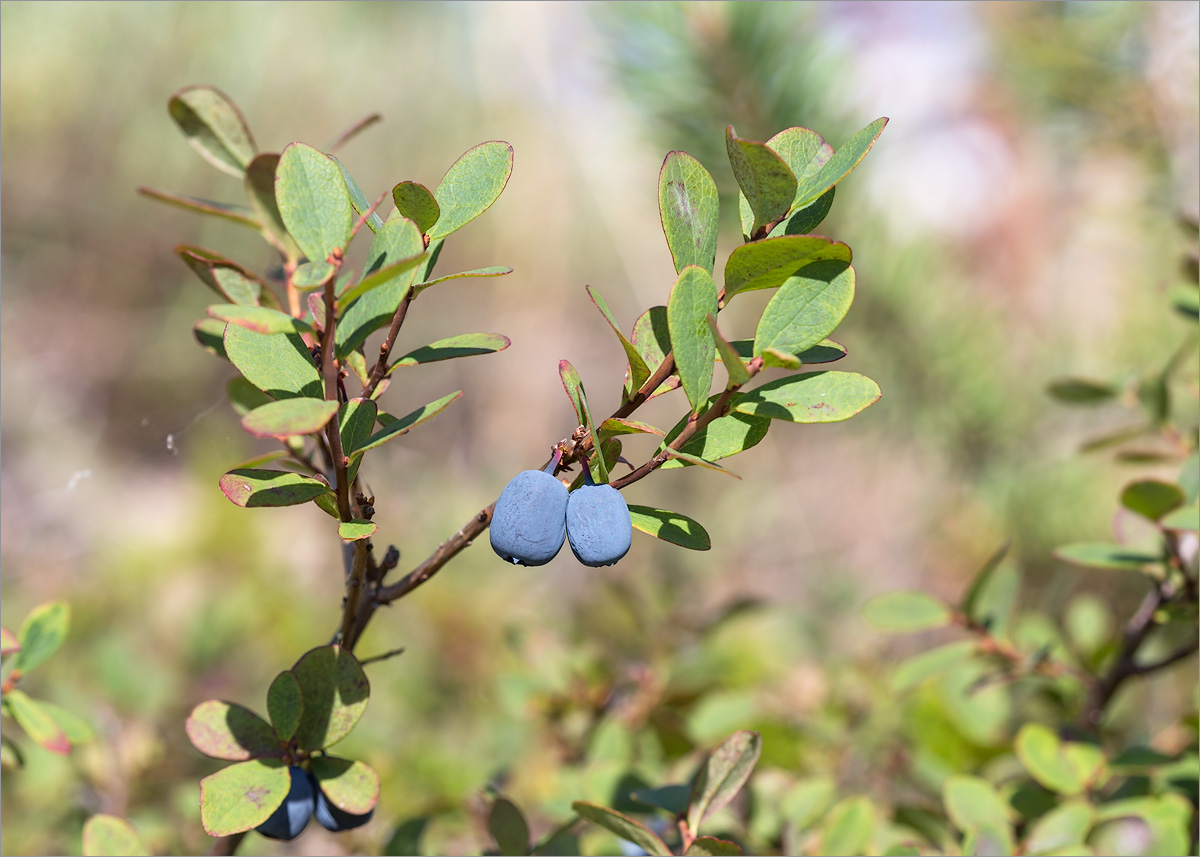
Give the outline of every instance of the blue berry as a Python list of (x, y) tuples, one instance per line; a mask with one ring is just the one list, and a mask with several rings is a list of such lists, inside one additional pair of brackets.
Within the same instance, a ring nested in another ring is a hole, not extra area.
[(297, 837), (305, 828), (314, 811), (314, 789), (308, 773), (298, 766), (290, 766), (291, 782), (289, 792), (281, 806), (264, 822), (255, 829), (263, 835), (269, 838), (281, 840), (291, 840)]
[(525, 566), (539, 566), (548, 563), (557, 555), (565, 539), (568, 492), (565, 486), (549, 472), (528, 470), (518, 474), (508, 483), (495, 504), (490, 530), (491, 547), (502, 559)]
[(629, 552), (632, 539), (632, 522), (627, 504), (620, 492), (608, 484), (596, 485), (585, 467), (585, 484), (569, 494), (566, 515), (566, 529), (571, 548), (578, 560), (586, 566), (597, 567), (615, 564)]

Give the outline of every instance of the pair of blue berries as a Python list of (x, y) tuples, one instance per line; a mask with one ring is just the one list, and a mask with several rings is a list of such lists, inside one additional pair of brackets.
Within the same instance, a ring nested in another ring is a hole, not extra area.
[(619, 491), (606, 484), (595, 484), (585, 464), (583, 485), (571, 493), (552, 473), (558, 463), (558, 456), (545, 470), (528, 470), (519, 474), (508, 483), (495, 504), (490, 531), (491, 548), (503, 559), (519, 565), (540, 566), (550, 562), (558, 553), (566, 538), (579, 562), (588, 567), (610, 566), (624, 557), (630, 548), (632, 539), (632, 523), (628, 506)]
[(299, 766), (290, 766), (291, 782), (289, 792), (282, 805), (264, 822), (255, 829), (266, 837), (279, 840), (291, 840), (300, 835), (314, 815), (319, 823), (329, 831), (339, 832), (356, 828), (368, 822), (373, 814), (373, 809), (365, 814), (356, 815), (343, 811), (330, 802), (312, 775)]

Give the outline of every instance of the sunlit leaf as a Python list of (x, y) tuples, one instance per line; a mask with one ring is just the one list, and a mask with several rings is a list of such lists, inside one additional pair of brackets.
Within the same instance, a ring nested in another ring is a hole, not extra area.
[(213, 758), (235, 761), (271, 756), (282, 756), (280, 740), (272, 726), (248, 708), (237, 704), (218, 700), (207, 700), (197, 705), (185, 722), (186, 733), (193, 746), (200, 752)]
[(363, 519), (355, 519), (351, 521), (340, 523), (338, 529), (339, 537), (346, 542), (351, 542), (371, 537), (378, 531), (378, 525), (371, 521)]
[(373, 810), (379, 797), (380, 781), (377, 773), (361, 761), (352, 761), (328, 755), (322, 755), (311, 758), (312, 774), (329, 802), (344, 812), (356, 815), (363, 815)]
[[(597, 435), (580, 376), (568, 360), (561, 360), (559, 364), (560, 379), (580, 422), (595, 440)], [(610, 480), (608, 467), (603, 455), (595, 455), (592, 460), (597, 469), (601, 484), (607, 484)]]
[(151, 853), (131, 824), (123, 818), (105, 814), (98, 814), (90, 817), (83, 826), (82, 843), (82, 854), (86, 857), (148, 857)]
[(891, 632), (909, 632), (944, 626), (952, 622), (953, 614), (949, 607), (928, 593), (917, 591), (896, 591), (877, 596), (864, 604), (863, 615), (865, 620), (878, 629)]
[(449, 169), (433, 193), (442, 214), (428, 233), (431, 241), (448, 236), (480, 215), (492, 205), (502, 192), (512, 172), (513, 160), (513, 149), (507, 142), (489, 141), (474, 147), (462, 155)]
[(639, 352), (630, 340), (624, 335), (604, 300), (597, 291), (590, 284), (586, 289), (590, 298), (618, 338), (626, 355), (629, 371), (629, 377), (628, 381), (630, 392), (638, 390), (645, 382), (649, 378), (650, 372)]
[(207, 307), (208, 314), (214, 318), (262, 334), (299, 333), (310, 333), (313, 329), (308, 323), (282, 312), (258, 306), (242, 306), (235, 304), (220, 304)]
[(333, 745), (348, 735), (362, 715), (367, 704), (370, 692), (369, 681), (358, 662), (350, 652), (335, 646), (324, 646), (309, 651), (291, 668), (302, 691), (303, 711), (295, 736), (301, 749), (316, 750)]
[(1161, 562), (1160, 554), (1114, 544), (1096, 543), (1076, 543), (1056, 548), (1053, 553), (1058, 559), (1080, 567), (1113, 570), (1142, 571), (1149, 565)]
[(693, 413), (699, 413), (703, 404), (708, 398), (713, 372), (713, 365), (716, 349), (708, 327), (707, 316), (717, 314), (717, 290), (711, 276), (702, 268), (690, 265), (681, 272), (672, 289), (667, 309), (667, 317), (676, 368)]
[(277, 399), (297, 397), (322, 398), (321, 378), (309, 350), (298, 334), (260, 334), (229, 323), (224, 333), (224, 346), (229, 359), (247, 380), (256, 387)]
[(816, 262), (840, 262), (848, 265), (852, 260), (852, 253), (848, 245), (818, 236), (797, 235), (771, 238), (738, 247), (731, 254), (725, 268), (724, 277), (725, 291), (723, 302), (727, 303), (740, 292), (780, 287), (800, 270)]
[(754, 350), (757, 357), (769, 348), (788, 354), (799, 354), (823, 341), (843, 320), (853, 301), (855, 290), (855, 270), (845, 262), (823, 261), (809, 264), (784, 281), (763, 312), (756, 330)]
[(236, 505), (244, 507), (273, 507), (297, 505), (307, 502), (325, 494), (332, 494), (331, 489), (324, 482), (292, 472), (254, 469), (238, 469), (230, 471), (221, 477), (220, 486), (226, 497)]
[(672, 852), (660, 838), (645, 826), (623, 814), (606, 807), (580, 801), (572, 802), (572, 808), (582, 817), (607, 829), (619, 837), (636, 845), (652, 857), (670, 857)]
[(699, 523), (678, 513), (630, 504), (629, 509), (634, 529), (663, 540), (691, 550), (708, 550), (712, 547), (708, 534)]
[(753, 215), (746, 237), (754, 237), (760, 228), (784, 216), (790, 208), (797, 191), (797, 180), (794, 173), (780, 157), (763, 143), (747, 140), (737, 137), (732, 126), (726, 126), (726, 148), (735, 179)]
[(356, 455), (375, 448), (406, 433), (416, 426), (438, 415), (462, 395), (462, 391), (455, 391), (398, 419), (393, 418), (381, 412), (378, 416), (378, 421), (384, 424), (384, 428), (371, 435), (365, 443), (356, 450)]
[(290, 789), (291, 777), (288, 766), (281, 759), (255, 759), (234, 764), (200, 780), (200, 804), (202, 827), (211, 836), (226, 836), (249, 830), (263, 823), (282, 804)]
[(742, 788), (752, 772), (761, 754), (762, 740), (760, 733), (743, 730), (733, 734), (714, 749), (699, 770), (694, 781), (687, 814), (689, 828), (693, 831), (698, 831), (703, 821), (729, 803)]
[(63, 755), (69, 753), (71, 745), (66, 733), (38, 701), (31, 698), (21, 690), (15, 688), (6, 692), (3, 697), (6, 709), (21, 728), (36, 744), (51, 752)]
[(277, 676), (268, 689), (267, 696), (267, 709), (271, 724), (279, 740), (288, 741), (295, 733), (303, 714), (303, 701), (299, 683), (292, 671), (284, 671)]
[(678, 274), (688, 265), (697, 265), (712, 274), (714, 269), (718, 226), (718, 195), (715, 182), (699, 161), (683, 151), (671, 151), (665, 158), (659, 177), (659, 205), (661, 224)]
[(412, 351), (399, 358), (388, 370), (389, 374), (397, 368), (462, 357), (493, 353), (504, 350), (511, 345), (511, 340), (505, 336), (493, 333), (471, 333), (461, 334), (440, 340)]
[(257, 437), (285, 439), (290, 436), (310, 434), (321, 431), (338, 410), (337, 402), (308, 398), (292, 398), (268, 403), (250, 412), (242, 419), (241, 424), (244, 430)]
[(395, 206), (400, 215), (413, 221), (422, 233), (427, 233), (437, 222), (442, 212), (434, 195), (423, 185), (410, 181), (398, 183), (392, 190), (392, 195)]
[(276, 171), (276, 199), (282, 219), (294, 241), (309, 260), (326, 260), (335, 249), (343, 249), (349, 239), (354, 212), (340, 167), (326, 155), (302, 143), (291, 143), (283, 150)]
[(70, 605), (64, 601), (54, 601), (42, 604), (34, 608), (25, 618), (18, 632), (20, 650), (14, 658), (13, 667), (25, 674), (30, 673), (53, 655), (61, 646), (69, 633), (70, 621)]
[(256, 145), (241, 113), (231, 99), (219, 90), (209, 85), (188, 86), (176, 92), (169, 101), (169, 113), (183, 132), (189, 144), (214, 166), (229, 174), (241, 177), (256, 153)]
[(413, 288), (414, 294), (418, 294), (428, 288), (450, 280), (466, 278), (486, 278), (503, 276), (512, 273), (512, 268), (505, 266), (487, 266), (480, 268), (446, 275), (422, 282), (417, 283)]
[(733, 409), (738, 412), (799, 423), (825, 423), (842, 421), (854, 416), (879, 400), (881, 393), (877, 384), (869, 378), (856, 373), (824, 371), (789, 376), (763, 385), (743, 394), (734, 402)]

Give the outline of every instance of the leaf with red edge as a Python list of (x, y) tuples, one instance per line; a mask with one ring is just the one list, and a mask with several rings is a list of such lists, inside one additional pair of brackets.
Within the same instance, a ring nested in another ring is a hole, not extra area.
[(262, 469), (243, 468), (229, 471), (220, 478), (220, 486), (226, 497), (236, 505), (244, 507), (277, 507), (303, 504), (326, 494), (334, 494), (324, 482), (295, 473)]
[(244, 430), (257, 437), (284, 439), (291, 436), (312, 434), (321, 431), (337, 412), (339, 403), (320, 399), (306, 398), (292, 398), (268, 403), (252, 410), (240, 421)]
[(62, 755), (69, 753), (71, 744), (63, 729), (58, 724), (42, 707), (39, 703), (19, 689), (11, 689), (3, 697), (6, 708), (19, 725), (35, 743), (47, 750)]
[(0, 655), (4, 655), (19, 651), (20, 647), (19, 641), (15, 634), (5, 627), (0, 627)]
[(355, 815), (364, 815), (375, 807), (380, 791), (380, 780), (378, 774), (364, 763), (327, 755), (312, 757), (311, 766), (313, 775), (329, 802), (342, 811)]

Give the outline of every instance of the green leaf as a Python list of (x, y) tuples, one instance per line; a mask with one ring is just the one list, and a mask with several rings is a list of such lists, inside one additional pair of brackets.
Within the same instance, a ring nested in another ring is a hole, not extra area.
[(182, 88), (171, 97), (168, 107), (171, 116), (183, 132), (189, 144), (218, 169), (240, 178), (256, 154), (255, 142), (240, 111), (224, 93), (209, 85), (199, 85)]
[(323, 646), (304, 654), (292, 669), (300, 685), (303, 701), (303, 711), (295, 737), (302, 749), (311, 750), (322, 749), (336, 743), (348, 735), (361, 716), (368, 702), (370, 687), (366, 676), (352, 654), (336, 646)]
[(741, 476), (718, 465), (692, 454), (674, 449), (668, 447), (665, 451), (669, 458), (683, 461), (687, 463), (730, 476), (741, 481)]
[(1023, 851), (1032, 854), (1050, 852), (1077, 843), (1084, 843), (1096, 818), (1096, 809), (1087, 800), (1073, 800), (1065, 802), (1038, 819), (1027, 836)]
[(214, 318), (262, 334), (299, 333), (310, 333), (313, 329), (308, 323), (282, 312), (258, 306), (243, 306), (235, 304), (220, 304), (207, 307), (207, 313)]
[(731, 855), (742, 855), (741, 849), (736, 843), (726, 840), (706, 836), (696, 838), (684, 853), (689, 857), (727, 857)]
[(247, 306), (257, 306), (264, 292), (261, 280), (238, 264), (206, 249), (190, 245), (177, 245), (174, 250), (181, 260), (212, 290), (232, 303)]
[(342, 405), (339, 414), (339, 425), (344, 456), (354, 456), (369, 439), (378, 415), (378, 406), (374, 401), (355, 397)]
[(8, 711), (32, 741), (48, 751), (63, 755), (69, 754), (71, 745), (66, 733), (40, 703), (18, 689), (11, 689), (3, 697)]
[(719, 198), (715, 182), (698, 160), (683, 151), (668, 152), (660, 171), (659, 182), (659, 204), (661, 224), (678, 274), (689, 265), (701, 266), (712, 275), (714, 268), (717, 243)]
[(530, 851), (530, 833), (528, 825), (519, 808), (512, 802), (502, 797), (497, 797), (490, 807), (487, 824), (489, 831), (498, 848), (499, 855), (527, 855)]
[[(560, 361), (559, 368), (560, 379), (576, 413), (581, 425), (585, 427), (595, 443), (598, 437), (587, 401), (582, 382), (577, 372), (566, 359)], [(607, 484), (610, 480), (608, 467), (603, 455), (599, 454), (593, 456), (590, 463), (596, 467), (599, 477), (599, 481), (603, 484)]]
[(976, 644), (974, 640), (963, 640), (941, 646), (915, 655), (898, 664), (892, 671), (890, 677), (890, 686), (895, 693), (902, 693), (918, 685), (931, 678), (944, 674), (971, 657), (975, 653)]
[(0, 626), (0, 656), (17, 652), (21, 649), (21, 645), (17, 635), (5, 627)]
[(322, 398), (321, 378), (309, 350), (298, 334), (259, 334), (236, 325), (227, 325), (224, 336), (224, 347), (230, 361), (252, 385), (278, 399), (299, 397)]
[(334, 265), (324, 260), (307, 262), (298, 266), (292, 276), (292, 284), (298, 291), (309, 291), (324, 287), (337, 270)]
[(288, 766), (281, 759), (258, 759), (236, 763), (200, 780), (200, 803), (202, 827), (211, 836), (226, 836), (250, 830), (265, 822), (282, 804), (290, 789), (291, 778)]
[(419, 293), (432, 286), (451, 280), (465, 278), (486, 278), (502, 276), (512, 273), (512, 268), (505, 266), (488, 266), (448, 275), (421, 282), (414, 286), (414, 295)]
[(447, 171), (434, 193), (441, 215), (428, 234), (432, 241), (449, 235), (479, 216), (492, 205), (504, 189), (511, 174), (513, 163), (513, 149), (507, 142), (489, 141), (469, 149)]
[[(329, 159), (337, 165), (342, 176), (353, 209), (360, 216), (371, 209), (371, 205), (361, 188), (345, 166), (336, 156), (329, 154)], [(378, 233), (383, 226), (384, 222), (376, 209), (367, 219), (366, 224), (373, 233)]]
[(240, 421), (244, 430), (256, 437), (285, 439), (290, 436), (311, 434), (321, 431), (338, 410), (337, 402), (308, 398), (293, 398), (267, 403), (249, 413)]
[(652, 857), (669, 857), (673, 853), (660, 838), (645, 826), (623, 814), (605, 807), (580, 801), (572, 802), (572, 807), (578, 815), (610, 831), (619, 837), (636, 845)]
[(1078, 795), (1085, 789), (1085, 783), (1065, 753), (1063, 744), (1055, 733), (1046, 726), (1036, 723), (1027, 723), (1018, 732), (1014, 744), (1016, 755), (1027, 770), (1039, 784), (1052, 791), (1067, 795)]
[(400, 215), (414, 222), (422, 233), (428, 233), (441, 216), (441, 209), (435, 197), (424, 185), (409, 180), (398, 184), (392, 189), (392, 195), (395, 206)]
[(39, 701), (40, 707), (59, 727), (72, 745), (79, 745), (91, 742), (95, 738), (94, 731), (88, 722), (72, 712), (66, 710), (52, 703), (44, 701)]
[(789, 211), (797, 190), (797, 180), (794, 173), (780, 157), (763, 143), (746, 140), (737, 137), (732, 126), (726, 126), (726, 149), (736, 181), (753, 215), (747, 237), (754, 238), (761, 227), (782, 217)]
[(834, 781), (828, 775), (818, 775), (797, 782), (783, 797), (780, 804), (780, 810), (784, 818), (798, 831), (804, 831), (811, 827), (819, 818), (823, 816), (835, 797), (836, 791)]
[(207, 700), (197, 705), (186, 720), (185, 727), (189, 740), (198, 751), (213, 758), (234, 761), (242, 761), (255, 758), (283, 756), (279, 738), (274, 728), (251, 710), (238, 704), (217, 700)]
[[(792, 356), (801, 364), (818, 364), (835, 362), (846, 356), (847, 350), (844, 346), (827, 338), (820, 343)], [(754, 340), (735, 340), (730, 343), (737, 355), (747, 362), (754, 357), (753, 351)]]
[[(705, 318), (716, 348), (717, 355), (725, 367), (728, 375), (729, 383), (728, 388), (737, 387), (749, 381), (751, 376), (745, 365), (731, 344), (721, 335), (714, 315), (710, 314)], [(799, 365), (797, 361), (797, 369)]]
[(839, 325), (846, 315), (854, 298), (855, 286), (855, 270), (846, 262), (825, 261), (811, 263), (786, 280), (765, 308), (757, 328), (754, 349), (756, 357), (769, 348), (789, 354), (798, 354), (819, 343)]
[(20, 650), (14, 659), (13, 667), (20, 670), (22, 674), (28, 674), (38, 667), (48, 659), (59, 649), (69, 633), (70, 619), (70, 608), (68, 603), (63, 601), (55, 601), (42, 604), (34, 608), (25, 618), (18, 632)]
[(591, 285), (585, 287), (592, 302), (596, 306), (618, 338), (626, 355), (629, 372), (627, 383), (627, 389), (631, 395), (639, 389), (650, 376), (650, 372), (639, 352), (630, 340), (624, 335), (604, 300)]
[(311, 764), (312, 774), (328, 800), (341, 811), (356, 815), (364, 815), (374, 809), (380, 793), (380, 779), (376, 772), (361, 761), (352, 761), (328, 755), (321, 755), (312, 757)]
[(371, 537), (378, 531), (378, 525), (371, 521), (363, 519), (355, 519), (349, 522), (343, 522), (339, 524), (338, 531), (339, 537), (345, 542), (351, 542)]
[(1193, 504), (1182, 508), (1178, 509), (1164, 516), (1159, 522), (1162, 529), (1200, 531), (1200, 506)]
[(781, 286), (803, 268), (817, 262), (840, 262), (848, 265), (852, 260), (852, 253), (848, 245), (818, 236), (795, 235), (771, 238), (738, 247), (730, 255), (724, 272), (725, 292), (723, 300), (726, 305), (738, 293)]
[(761, 754), (762, 742), (760, 733), (742, 730), (735, 733), (723, 741), (712, 751), (705, 763), (699, 770), (694, 781), (688, 808), (687, 818), (690, 831), (698, 831), (703, 821), (729, 803), (742, 788), (752, 772)]
[(1004, 639), (1009, 637), (1016, 604), (1021, 584), (1020, 576), (1016, 568), (998, 563), (986, 575), (981, 574), (977, 579), (978, 586), (974, 586), (969, 594), (970, 608), (964, 607), (964, 611), (970, 620), (996, 637)]
[(1090, 405), (1109, 400), (1116, 396), (1120, 392), (1118, 388), (1108, 383), (1082, 378), (1061, 378), (1050, 382), (1046, 388), (1048, 394), (1059, 401), (1068, 404)]
[(150, 852), (132, 825), (124, 819), (113, 815), (99, 814), (90, 817), (84, 824), (82, 838), (82, 854), (86, 857), (149, 857)]
[[(769, 234), (770, 238), (794, 235), (807, 235), (813, 233), (825, 219), (832, 207), (835, 195), (836, 187), (831, 189), (808, 205), (793, 210), (784, 221), (780, 222)], [(748, 218), (749, 214), (748, 209), (743, 217)], [(744, 219), (743, 223), (748, 223), (748, 219)]]
[(1007, 802), (989, 782), (978, 777), (964, 774), (954, 774), (943, 783), (942, 793), (948, 816), (960, 830), (965, 831), (981, 827), (1009, 828), (1011, 812)]
[(276, 172), (276, 198), (282, 219), (293, 239), (308, 259), (315, 261), (326, 260), (335, 249), (343, 249), (350, 238), (353, 218), (352, 205), (340, 167), (326, 155), (302, 143), (291, 143), (283, 150)]
[(273, 507), (298, 505), (333, 492), (324, 482), (292, 472), (245, 468), (232, 470), (221, 477), (220, 486), (226, 497), (236, 505), (244, 507)]
[(632, 800), (645, 805), (661, 809), (673, 816), (680, 815), (686, 811), (691, 794), (692, 789), (690, 785), (675, 784), (654, 788), (642, 788), (633, 790), (629, 795)]
[(234, 411), (242, 418), (255, 409), (274, 401), (271, 397), (254, 386), (243, 377), (232, 378), (227, 386), (227, 394)]
[[(809, 129), (801, 127), (792, 127), (781, 131), (766, 141), (766, 145), (780, 156), (793, 172), (798, 182), (798, 189), (821, 170), (834, 154), (834, 149), (821, 135)], [(793, 201), (793, 206), (804, 201), (799, 195)]]
[(792, 205), (796, 208), (805, 206), (819, 198), (853, 171), (871, 149), (888, 122), (888, 118), (884, 117), (876, 120), (861, 130), (838, 149), (828, 161), (815, 174), (805, 177), (804, 181), (797, 187)]
[[(638, 318), (634, 326), (631, 338), (634, 345), (652, 374), (661, 364), (671, 350), (667, 310), (666, 306), (657, 306), (649, 309)], [(678, 374), (671, 374), (649, 398), (669, 392), (679, 386)]]
[(597, 429), (602, 436), (609, 436), (640, 433), (647, 433), (662, 436), (663, 432), (655, 427), (643, 422), (626, 418), (607, 418)]
[(820, 847), (819, 853), (834, 855), (854, 855), (866, 853), (876, 825), (876, 810), (868, 798), (861, 796), (845, 799), (836, 804), (827, 814), (821, 828)]
[(408, 414), (402, 418), (396, 419), (381, 412), (378, 416), (379, 421), (385, 427), (374, 434), (354, 452), (358, 454), (375, 448), (406, 433), (416, 426), (433, 418), (444, 410), (462, 395), (462, 391), (455, 391)]
[(1179, 286), (1171, 289), (1169, 294), (1174, 309), (1180, 314), (1194, 321), (1200, 316), (1200, 293), (1196, 288), (1188, 286)]
[(267, 693), (267, 709), (271, 724), (279, 740), (288, 741), (293, 737), (302, 718), (303, 702), (299, 683), (292, 671), (283, 671), (272, 681)]
[(193, 324), (193, 335), (200, 346), (210, 353), (222, 359), (228, 359), (224, 344), (225, 323), (212, 318), (205, 318)]
[(1113, 570), (1142, 571), (1146, 566), (1161, 562), (1161, 556), (1155, 553), (1114, 544), (1098, 543), (1076, 543), (1057, 548), (1053, 552), (1055, 557), (1065, 562), (1081, 567)]
[(288, 233), (277, 204), (275, 194), (275, 177), (280, 155), (272, 152), (256, 155), (246, 168), (244, 183), (250, 207), (260, 220), (263, 237), (285, 257), (294, 263), (300, 256), (300, 251)]
[(740, 413), (757, 415), (799, 423), (825, 423), (842, 421), (854, 416), (878, 400), (881, 395), (878, 385), (867, 377), (854, 373), (831, 371), (797, 374), (770, 382), (741, 395), (734, 403), (733, 409)]
[(698, 266), (688, 266), (678, 277), (672, 289), (667, 309), (667, 317), (676, 368), (693, 413), (699, 413), (702, 405), (708, 398), (713, 372), (713, 364), (716, 351), (707, 323), (707, 316), (718, 312), (716, 286), (708, 272)]
[(1183, 490), (1176, 484), (1154, 479), (1145, 479), (1132, 482), (1125, 486), (1120, 497), (1121, 504), (1127, 509), (1152, 521), (1158, 521), (1170, 512), (1184, 504), (1185, 498)]
[(678, 513), (630, 504), (629, 509), (634, 528), (654, 537), (691, 550), (708, 550), (712, 547), (709, 536), (702, 526), (695, 521)]
[(428, 852), (421, 844), (421, 839), (430, 819), (426, 815), (406, 820), (395, 828), (382, 853), (394, 857), (420, 857)]
[(388, 370), (389, 374), (397, 368), (462, 357), (499, 352), (509, 347), (511, 342), (508, 337), (493, 333), (469, 333), (449, 337), (411, 351), (398, 359)]
[[(758, 444), (766, 435), (771, 423), (770, 418), (736, 413), (730, 413), (711, 422), (684, 444), (680, 451), (696, 456), (710, 462), (733, 456)], [(688, 418), (684, 417), (669, 431), (657, 450), (660, 451), (668, 446), (680, 433), (687, 424)], [(660, 469), (672, 469), (690, 465), (680, 460), (671, 459), (665, 462)], [(708, 402), (709, 407), (719, 398), (715, 394)]]
[(138, 193), (149, 198), (191, 211), (216, 217), (258, 230), (262, 230), (262, 225), (252, 210), (245, 206), (208, 200), (184, 195), (177, 194), (142, 186), (138, 188)]
[(910, 632), (945, 626), (953, 620), (953, 613), (949, 607), (928, 593), (917, 591), (896, 591), (877, 596), (869, 600), (863, 607), (863, 616), (866, 621), (878, 629), (891, 632)]

